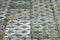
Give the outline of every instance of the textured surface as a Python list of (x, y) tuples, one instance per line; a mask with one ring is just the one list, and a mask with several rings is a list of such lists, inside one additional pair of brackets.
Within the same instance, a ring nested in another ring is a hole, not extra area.
[(0, 35), (0, 40), (60, 40), (60, 4), (59, 6), (60, 2), (59, 0), (0, 0), (0, 33), (1, 37)]

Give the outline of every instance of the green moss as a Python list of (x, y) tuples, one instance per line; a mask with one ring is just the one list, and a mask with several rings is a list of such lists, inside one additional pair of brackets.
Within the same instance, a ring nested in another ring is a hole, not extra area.
[(40, 0), (40, 3), (43, 3), (42, 0)]
[(41, 29), (44, 30), (44, 31), (48, 29), (46, 28)]
[(54, 8), (52, 11), (53, 14), (55, 14)]
[(40, 5), (40, 7), (44, 5), (40, 4), (39, 7)]
[(31, 23), (28, 25), (32, 26), (34, 24)]
[(9, 12), (8, 14), (4, 15), (6, 16), (10, 16)]
[(54, 10), (54, 8), (55, 7), (51, 6), (50, 9)]
[(60, 31), (58, 34), (58, 38), (60, 38)]
[(10, 19), (8, 18), (3, 19), (6, 21), (7, 21)]
[(45, 26), (47, 23), (44, 22), (42, 25), (43, 26)]
[(28, 26), (22, 26), (22, 28), (26, 28)]
[(33, 7), (36, 8), (38, 8), (38, 6)]
[(51, 24), (51, 21), (49, 21), (47, 22)]
[(40, 20), (44, 21), (47, 19), (43, 18)]
[(20, 7), (18, 10), (18, 13), (21, 13), (22, 11), (22, 9)]
[(31, 33), (28, 35), (32, 37), (36, 35)]
[(24, 0), (26, 2), (29, 0)]
[(12, 39), (13, 37), (12, 36), (8, 36), (8, 39)]
[(24, 35), (23, 40), (26, 40), (26, 36), (25, 37)]
[(46, 37), (49, 36), (47, 33), (42, 34)]
[(53, 3), (51, 1), (50, 6), (53, 6)]
[(49, 0), (44, 0), (45, 2)]
[(55, 0), (56, 3), (58, 0)]
[(41, 26), (37, 25), (36, 24), (36, 28), (39, 28)]
[(5, 40), (2, 38), (0, 38), (0, 40)]
[(32, 13), (32, 10), (29, 10), (29, 13)]
[(14, 36), (18, 36), (17, 37), (22, 35), (20, 34), (14, 34)]
[(37, 2), (37, 0), (34, 1)]
[(59, 26), (58, 22), (57, 24), (56, 22), (56, 26)]
[(58, 19), (57, 18), (53, 18), (54, 21), (58, 21)]
[(38, 30), (35, 32), (42, 33), (40, 32), (42, 31)]
[(28, 22), (25, 22), (27, 21), (23, 22), (24, 24)]
[(26, 33), (28, 31), (24, 30), (23, 29), (22, 33)]
[(10, 26), (7, 28), (14, 28), (16, 26)]
[[(7, 12), (7, 13), (11, 13), (10, 12), (11, 7), (6, 8), (8, 9)], [(9, 5), (10, 5), (10, 4), (9, 3)]]
[(33, 30), (35, 28), (30, 28), (30, 30)]
[(54, 27), (50, 25), (47, 27), (52, 28)]
[(28, 18), (26, 17), (28, 16), (24, 16), (24, 19)]
[(22, 25), (18, 23), (15, 25), (19, 26)]
[(12, 33), (13, 31), (12, 30), (8, 30), (8, 33)]
[(42, 16), (44, 16), (44, 14), (39, 15)]
[(55, 40), (55, 38), (52, 38), (52, 40)]
[(14, 1), (20, 1), (18, 0), (11, 0)]
[(45, 7), (46, 8), (48, 8), (47, 4)]
[(41, 36), (37, 36), (37, 40), (41, 40)]
[(2, 21), (4, 20), (0, 20), (0, 23), (4, 22)]
[(2, 10), (1, 12), (0, 10), (0, 15), (3, 14)]
[(1, 1), (0, 3), (0, 7), (2, 7)]
[(15, 21), (11, 20), (10, 24), (11, 23), (15, 23)]

